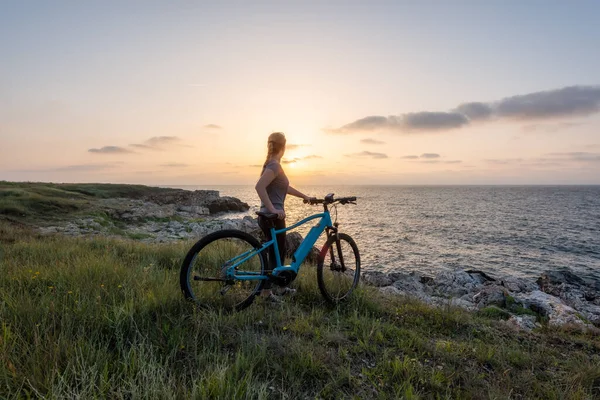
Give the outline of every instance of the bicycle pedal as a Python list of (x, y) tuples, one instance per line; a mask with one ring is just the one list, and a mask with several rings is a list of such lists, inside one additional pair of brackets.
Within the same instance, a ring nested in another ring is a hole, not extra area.
[(231, 285), (226, 285), (228, 286), (224, 286), (220, 291), (220, 294), (223, 295), (224, 295), (231, 289)]

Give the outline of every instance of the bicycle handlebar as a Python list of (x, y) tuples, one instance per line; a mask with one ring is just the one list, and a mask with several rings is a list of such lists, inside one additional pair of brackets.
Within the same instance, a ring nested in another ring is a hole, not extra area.
[(356, 204), (357, 197), (355, 196), (336, 198), (334, 200), (333, 195), (329, 196), (329, 195), (324, 199), (311, 198), (307, 200), (303, 200), (303, 201), (306, 205), (307, 203), (312, 205), (319, 204), (332, 204), (337, 202), (341, 204)]

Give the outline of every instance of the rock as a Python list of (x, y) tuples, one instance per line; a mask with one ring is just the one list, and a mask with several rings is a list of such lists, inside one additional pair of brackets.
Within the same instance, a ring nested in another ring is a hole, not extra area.
[(191, 206), (181, 205), (177, 207), (177, 211), (185, 212), (186, 213), (197, 216), (207, 215), (211, 213), (210, 212), (208, 208), (203, 206)]
[[(423, 285), (420, 281), (419, 277), (413, 274), (394, 272), (394, 281), (392, 285), (393, 286), (405, 292), (410, 293), (417, 295), (417, 294), (425, 292)], [(392, 275), (391, 273), (387, 276)]]
[(215, 213), (234, 211), (241, 212), (246, 211), (250, 208), (248, 204), (237, 199), (232, 197), (221, 197), (210, 200), (205, 204), (211, 214), (217, 214)]
[(297, 232), (286, 233), (286, 255), (290, 257), (291, 257), (298, 248), (303, 240), (303, 237)]
[(60, 232), (60, 231), (59, 227), (55, 226), (51, 226), (47, 227), (40, 227), (39, 230), (41, 234), (51, 234), (55, 233)]
[[(303, 239), (302, 235), (297, 232), (292, 232), (287, 234), (286, 235), (286, 256), (292, 257), (300, 245), (302, 243)], [(309, 252), (305, 260), (312, 263), (316, 263), (319, 255), (319, 251), (314, 245)]]
[[(535, 283), (522, 278), (506, 276), (499, 279), (495, 279), (479, 271), (445, 271), (434, 277), (419, 277), (413, 273), (395, 272), (387, 273), (372, 270), (363, 272), (362, 277), (363, 282), (378, 287), (382, 293), (413, 297), (437, 306), (456, 306), (469, 310), (479, 309), (491, 306), (508, 307), (509, 314), (515, 305), (527, 308), (547, 318), (550, 326), (558, 326), (568, 324), (589, 328), (593, 325), (600, 326), (600, 304), (594, 304), (600, 297), (592, 286), (573, 274), (568, 273), (548, 274), (539, 280), (543, 288), (559, 295), (560, 297), (541, 291)], [(530, 330), (538, 326), (535, 316), (513, 315), (506, 323), (519, 329)]]
[(396, 287), (392, 286), (385, 286), (379, 288), (380, 292), (389, 295), (401, 295), (405, 296), (407, 294)]
[(427, 285), (435, 283), (434, 282), (434, 278), (432, 277), (427, 276), (423, 276), (421, 277), (420, 278), (420, 282)]
[(519, 330), (524, 330), (530, 333), (534, 329), (541, 327), (541, 324), (538, 323), (536, 317), (532, 315), (524, 315), (520, 316), (516, 315), (512, 315), (505, 323)]
[(386, 273), (379, 271), (365, 271), (361, 277), (364, 282), (373, 286), (380, 287), (388, 286), (392, 284), (392, 280), (390, 278)]
[(481, 283), (489, 282), (493, 282), (497, 280), (495, 279), (486, 273), (482, 271), (478, 270), (466, 270), (465, 272), (469, 274), (473, 279), (478, 281)]
[(463, 295), (476, 290), (477, 288), (482, 286), (482, 284), (479, 277), (475, 278), (473, 277), (465, 271), (458, 270), (456, 271), (448, 271), (440, 273), (438, 277), (435, 278), (436, 291), (440, 292), (446, 296), (459, 297)]
[(466, 300), (462, 298), (454, 298), (450, 299), (450, 305), (460, 307), (469, 310), (474, 310), (477, 308), (473, 302)]
[(571, 324), (583, 326), (588, 326), (589, 324), (582, 320), (575, 309), (563, 303), (561, 299), (539, 290), (537, 290), (527, 294), (521, 295), (516, 299), (526, 307), (544, 316), (548, 317), (549, 321), (547, 322), (552, 326), (558, 326), (566, 324)]
[(584, 280), (568, 270), (563, 270), (559, 271), (547, 271), (536, 281), (543, 292), (559, 297), (565, 304), (577, 310), (587, 319), (596, 325), (599, 325), (600, 315), (600, 293), (595, 285)]
[(483, 289), (473, 296), (473, 300), (476, 304), (479, 309), (494, 305), (494, 306), (503, 307), (505, 306), (506, 300), (504, 290), (502, 287), (495, 285), (490, 285), (483, 287)]
[(562, 288), (566, 285), (578, 287), (586, 286), (585, 281), (567, 269), (560, 271), (547, 271), (536, 281), (539, 286), (540, 290), (559, 297)]
[(180, 189), (164, 189), (162, 191), (144, 195), (142, 200), (154, 203), (160, 205), (171, 204), (175, 204), (187, 206), (196, 206), (203, 205), (215, 199), (219, 199), (219, 191), (213, 190), (199, 190), (191, 191)]
[(530, 292), (538, 289), (538, 285), (533, 282), (526, 280), (526, 279), (513, 276), (505, 276), (499, 279), (500, 285), (504, 286), (508, 291), (515, 293), (526, 292)]
[[(415, 298), (425, 303), (430, 305), (434, 304), (433, 299), (429, 296), (422, 292), (412, 292), (403, 290), (400, 288), (392, 285), (390, 286), (383, 286), (378, 288), (380, 292), (389, 295), (395, 295), (404, 296), (408, 297)], [(361, 278), (362, 280), (362, 275)]]

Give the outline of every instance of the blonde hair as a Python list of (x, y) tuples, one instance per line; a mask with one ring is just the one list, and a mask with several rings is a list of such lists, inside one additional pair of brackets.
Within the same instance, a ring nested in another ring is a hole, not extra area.
[(275, 132), (270, 134), (268, 138), (267, 147), (268, 151), (267, 152), (267, 156), (264, 165), (266, 165), (276, 153), (280, 152), (284, 148), (286, 144), (286, 140), (285, 135), (281, 132)]

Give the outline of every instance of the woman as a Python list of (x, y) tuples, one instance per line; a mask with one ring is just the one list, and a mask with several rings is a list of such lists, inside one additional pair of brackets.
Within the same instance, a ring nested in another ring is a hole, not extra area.
[[(286, 139), (283, 133), (279, 132), (275, 132), (268, 137), (267, 148), (268, 148), (266, 160), (263, 166), (260, 178), (256, 184), (255, 188), (261, 201), (261, 212), (266, 212), (278, 215), (274, 221), (276, 231), (286, 227), (285, 220), (286, 215), (284, 205), (287, 193), (308, 201), (309, 197), (289, 185), (289, 181), (281, 165), (281, 159), (285, 151)], [(283, 264), (285, 253), (285, 232), (277, 234), (277, 241), (280, 259)], [(266, 281), (262, 294), (272, 301), (277, 302), (281, 301), (271, 292), (271, 281)], [(274, 248), (272, 245), (269, 249), (267, 273), (271, 271), (276, 267), (276, 261)], [(259, 216), (258, 221), (259, 225), (267, 238), (271, 239), (270, 230), (270, 225), (264, 217)], [(294, 292), (293, 289), (285, 288), (284, 293)]]

